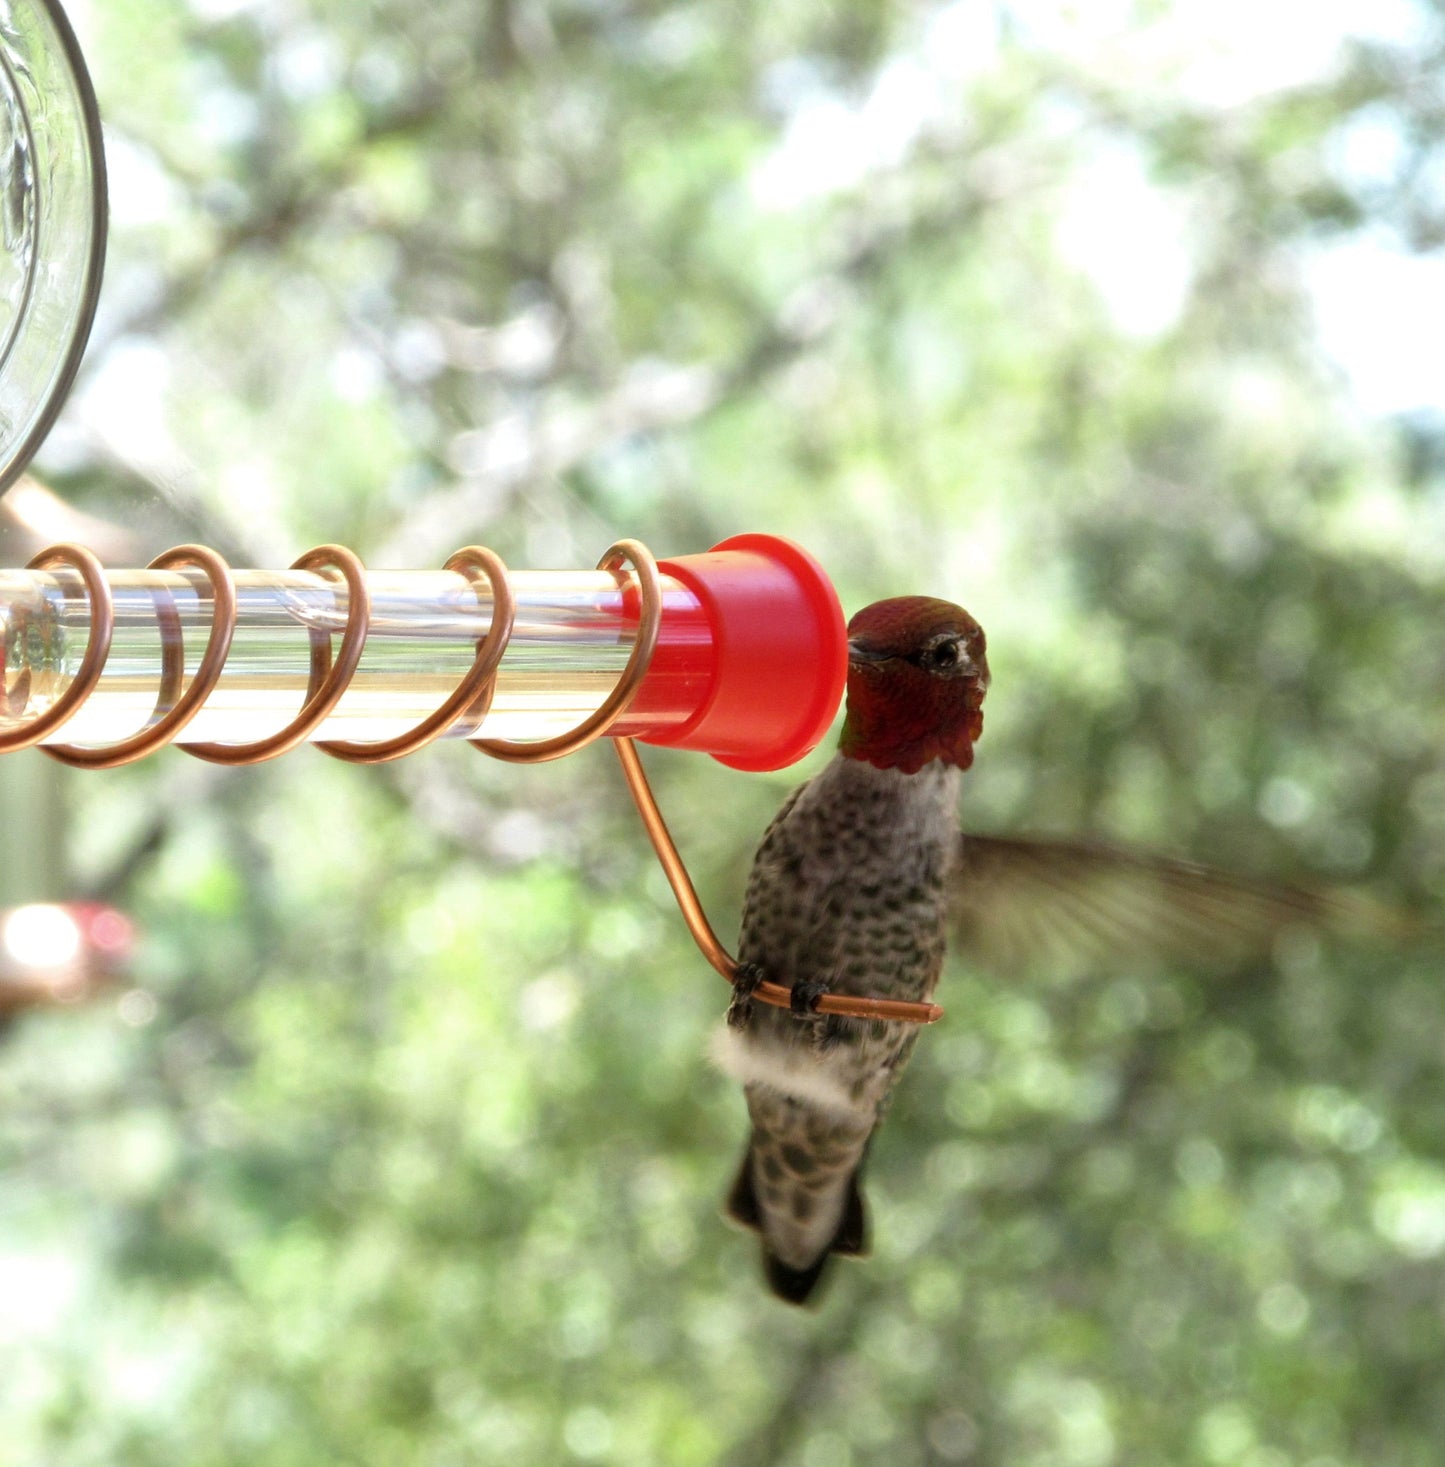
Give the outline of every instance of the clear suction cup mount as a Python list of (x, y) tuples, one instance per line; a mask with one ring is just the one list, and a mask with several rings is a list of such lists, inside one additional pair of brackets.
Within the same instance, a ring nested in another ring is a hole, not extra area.
[(59, 0), (0, 0), (0, 333), (0, 494), (22, 473), (62, 406), (86, 345), (98, 297), (104, 261), (107, 216), (105, 167), (98, 106), (80, 50)]

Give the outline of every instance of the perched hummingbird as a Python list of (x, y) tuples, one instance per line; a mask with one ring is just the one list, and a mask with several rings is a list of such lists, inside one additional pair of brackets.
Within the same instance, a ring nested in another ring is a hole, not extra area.
[[(950, 928), (962, 947), (1011, 965), (1049, 954), (1116, 960), (1129, 954), (1237, 956), (1267, 950), (1277, 933), (1295, 924), (1379, 932), (1383, 913), (1365, 898), (1256, 883), (1188, 863), (1092, 843), (963, 836), (955, 813), (961, 775), (971, 765), (989, 679), (983, 630), (965, 610), (943, 600), (907, 596), (870, 605), (850, 621), (846, 715), (836, 758), (788, 798), (760, 843), (746, 893), (733, 1002), (714, 1046), (714, 1059), (743, 1086), (753, 1129), (725, 1207), (733, 1220), (760, 1233), (767, 1281), (778, 1297), (799, 1305), (809, 1298), (833, 1254), (861, 1256), (869, 1244), (860, 1176), (869, 1145), (918, 1036), (913, 1024), (817, 1015), (813, 1007), (824, 992), (926, 1001), (938, 982)], [(792, 1011), (757, 1005), (747, 995), (764, 978), (792, 988)]]

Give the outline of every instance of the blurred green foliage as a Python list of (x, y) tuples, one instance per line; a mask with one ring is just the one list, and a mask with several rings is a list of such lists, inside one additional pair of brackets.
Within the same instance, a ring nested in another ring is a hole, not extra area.
[[(374, 564), (428, 565), (477, 540), (519, 565), (586, 566), (621, 533), (680, 554), (744, 529), (795, 535), (833, 571), (848, 605), (915, 590), (962, 600), (988, 628), (995, 685), (964, 812), (976, 828), (1106, 833), (1251, 871), (1346, 881), (1428, 908), (1445, 874), (1445, 440), (1432, 417), (1371, 418), (1319, 348), (1308, 278), (1312, 252), (1383, 233), (1417, 251), (1441, 241), (1442, 22), (1423, 6), (1399, 37), (1346, 43), (1313, 73), (1232, 88), (1254, 54), (1246, 34), (1201, 81), (1203, 6), (1125, 3), (1094, 24), (1054, 5), (581, 0), (96, 0), (78, 14), (106, 115), (117, 223), (102, 315), (75, 402), (40, 465), (57, 488), (161, 547), (199, 537), (241, 564), (281, 565), (318, 540), (350, 542)], [(742, 1104), (702, 1058), (725, 993), (688, 942), (604, 748), (532, 770), (442, 746), (385, 769), (344, 768), (302, 751), (252, 771), (202, 769), (176, 751), (112, 775), (65, 774), (74, 883), (124, 904), (147, 934), (135, 981), (155, 1002), (29, 1018), (0, 1049), (0, 1464), (647, 1463), (1278, 1467), (1437, 1464), (1445, 1437), (1445, 1005), (1430, 956), (1292, 944), (1246, 973), (947, 974), (947, 1022), (925, 1037), (871, 1163), (877, 1256), (839, 1274), (820, 1314), (788, 1314), (759, 1288), (752, 1242), (723, 1228), (715, 1207), (742, 1137)], [(694, 756), (651, 757), (660, 795), (726, 941), (753, 842), (799, 771), (745, 778)], [(1398, 146), (1362, 175), (1349, 140), (1382, 132)]]

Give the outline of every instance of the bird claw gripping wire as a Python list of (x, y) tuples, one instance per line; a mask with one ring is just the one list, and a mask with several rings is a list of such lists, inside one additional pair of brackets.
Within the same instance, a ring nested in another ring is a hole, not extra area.
[(733, 992), (726, 1016), (727, 1025), (732, 1028), (745, 1028), (750, 1020), (753, 1012), (752, 998), (758, 987), (765, 979), (765, 970), (757, 964), (737, 963), (731, 977)]
[[(130, 738), (102, 746), (46, 744), (42, 752), (66, 765), (95, 769), (129, 764), (177, 740), (220, 681), (239, 614), (232, 570), (218, 553), (202, 545), (181, 545), (152, 560), (151, 569), (197, 568), (209, 583), (212, 611), (207, 644), (195, 673), (187, 682), (181, 619), (164, 593), (156, 592), (156, 612), (161, 641), (161, 675), (152, 723)], [(218, 764), (239, 765), (268, 761), (308, 740), (337, 705), (356, 673), (368, 636), (371, 609), (363, 564), (353, 551), (338, 545), (322, 545), (301, 556), (292, 567), (345, 583), (348, 609), (335, 653), (330, 630), (311, 628), (306, 695), (301, 710), (285, 728), (252, 743), (180, 743), (189, 754)], [(489, 548), (470, 546), (457, 551), (445, 564), (473, 584), (484, 581), (492, 599), (493, 616), (469, 670), (440, 708), (399, 737), (371, 742), (317, 741), (322, 752), (347, 762), (370, 764), (396, 759), (426, 746), (463, 718), (476, 725), (490, 708), (498, 668), (513, 631), (517, 606), (505, 564)], [(640, 606), (636, 634), (623, 672), (601, 706), (575, 727), (550, 739), (527, 741), (475, 738), (468, 741), (488, 756), (510, 762), (538, 763), (566, 756), (603, 736), (621, 718), (643, 684), (657, 647), (663, 610), (658, 562), (640, 542), (622, 539), (607, 550), (596, 568), (619, 576), (628, 566), (636, 580)], [(708, 962), (735, 987), (730, 1015), (742, 1015), (756, 1001), (797, 1012), (797, 994), (733, 958), (714, 935), (648, 783), (633, 739), (614, 735), (615, 749), (634, 802), (693, 939)], [(115, 626), (115, 606), (104, 570), (94, 553), (77, 544), (55, 544), (32, 559), (26, 569), (69, 568), (79, 575), (89, 602), (89, 633), (84, 654), (70, 684), (42, 714), (0, 736), (0, 754), (44, 743), (76, 713), (103, 677)], [(830, 993), (807, 994), (807, 1013), (920, 1024), (934, 1022), (943, 1015), (938, 1005)]]

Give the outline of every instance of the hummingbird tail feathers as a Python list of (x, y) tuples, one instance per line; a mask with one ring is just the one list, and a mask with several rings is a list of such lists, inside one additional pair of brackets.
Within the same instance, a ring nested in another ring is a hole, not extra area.
[(847, 1179), (842, 1212), (835, 1234), (811, 1263), (801, 1267), (785, 1262), (770, 1245), (765, 1225), (765, 1214), (757, 1196), (753, 1175), (753, 1148), (751, 1143), (745, 1151), (736, 1176), (725, 1201), (725, 1213), (733, 1222), (760, 1234), (765, 1277), (774, 1294), (786, 1302), (797, 1305), (806, 1303), (822, 1277), (832, 1256), (863, 1257), (869, 1252), (867, 1213), (860, 1186), (861, 1164)]
[(762, 1217), (753, 1182), (752, 1147), (750, 1143), (745, 1149), (736, 1175), (725, 1200), (724, 1210), (727, 1217), (743, 1228), (762, 1233)]
[(825, 1251), (810, 1268), (800, 1270), (791, 1268), (769, 1252), (764, 1244), (763, 1259), (764, 1271), (767, 1282), (774, 1295), (785, 1302), (797, 1306), (806, 1305), (826, 1268), (831, 1254)]

